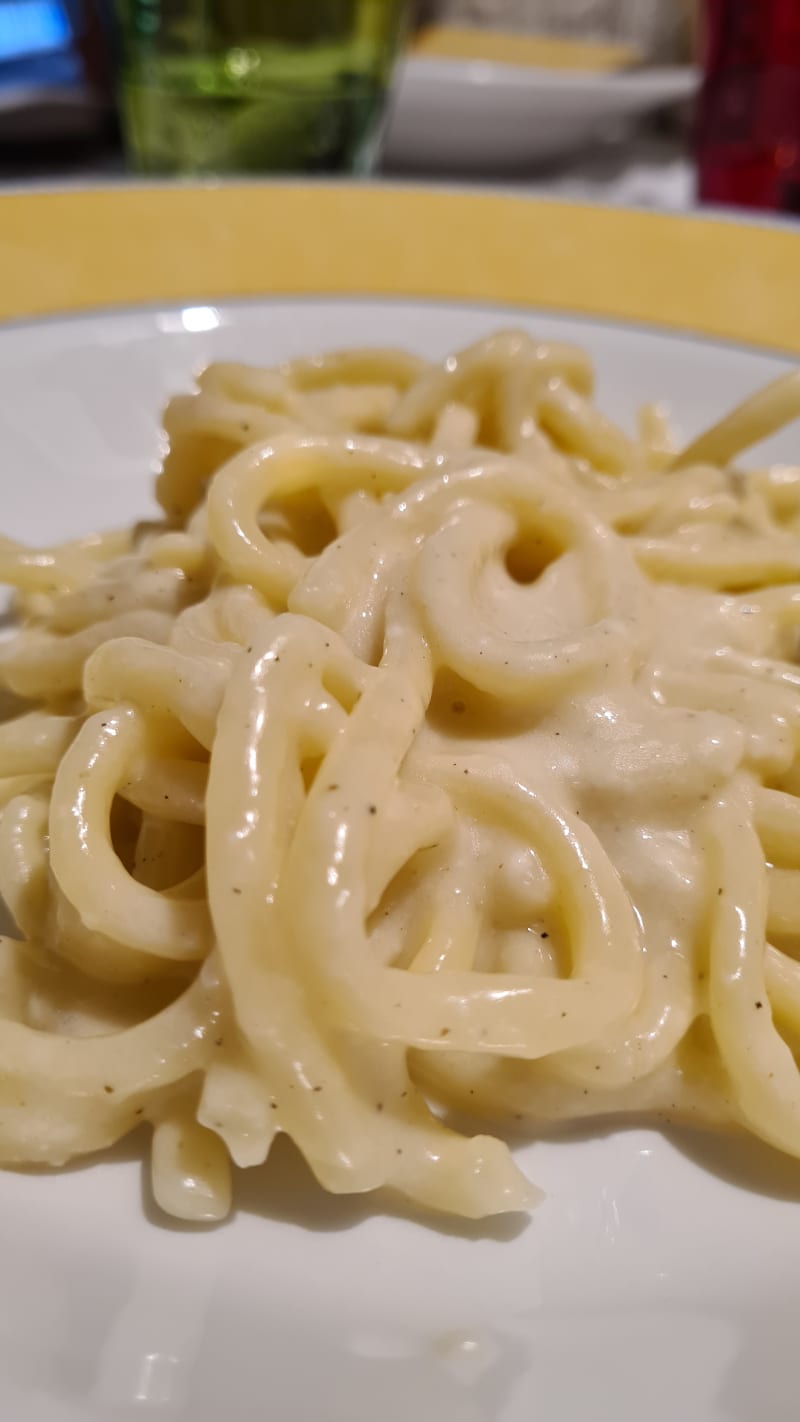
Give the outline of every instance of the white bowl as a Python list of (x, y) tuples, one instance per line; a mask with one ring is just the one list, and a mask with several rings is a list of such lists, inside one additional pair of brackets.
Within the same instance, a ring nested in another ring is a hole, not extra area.
[(690, 66), (644, 69), (607, 73), (560, 71), (480, 61), (443, 60), (411, 57), (401, 65), (386, 141), (385, 160), (388, 167), (460, 171), (510, 170), (544, 163), (593, 142), (620, 122), (690, 98), (698, 90), (699, 72)]

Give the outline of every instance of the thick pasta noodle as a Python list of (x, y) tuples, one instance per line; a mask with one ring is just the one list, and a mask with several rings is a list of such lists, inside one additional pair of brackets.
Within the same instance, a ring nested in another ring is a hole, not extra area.
[(742, 1127), (787, 1152), (800, 1156), (800, 468), (739, 469), (738, 453), (800, 412), (798, 375), (788, 375), (680, 451), (658, 406), (643, 410), (636, 436), (621, 431), (593, 404), (593, 371), (583, 351), (503, 331), (436, 366), (392, 349), (343, 352), (265, 370), (218, 363), (165, 413), (170, 446), (157, 485), (163, 521), (35, 552), (0, 541), (0, 579), (15, 590), (18, 626), (0, 645), (0, 889), (19, 932), (0, 941), (0, 1162), (60, 1164), (150, 1123), (154, 1196), (166, 1211), (191, 1220), (222, 1218), (231, 1203), (231, 1167), (263, 1163), (278, 1132), (291, 1137), (324, 1187), (339, 1193), (389, 1187), (422, 1206), (474, 1217), (527, 1207), (536, 1199), (502, 1137), (524, 1125), (627, 1111)]

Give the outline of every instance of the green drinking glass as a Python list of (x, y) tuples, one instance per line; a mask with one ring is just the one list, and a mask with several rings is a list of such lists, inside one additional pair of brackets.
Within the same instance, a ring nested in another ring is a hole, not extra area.
[(126, 142), (133, 167), (148, 174), (216, 174), (284, 172), (370, 173), (378, 156), (391, 72), (405, 32), (408, 0), (117, 0), (121, 37), (121, 106)]

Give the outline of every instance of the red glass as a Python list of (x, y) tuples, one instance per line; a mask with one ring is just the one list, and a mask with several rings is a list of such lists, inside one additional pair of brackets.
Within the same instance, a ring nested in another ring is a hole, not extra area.
[(706, 70), (698, 122), (699, 195), (703, 202), (800, 212), (800, 0), (706, 0)]

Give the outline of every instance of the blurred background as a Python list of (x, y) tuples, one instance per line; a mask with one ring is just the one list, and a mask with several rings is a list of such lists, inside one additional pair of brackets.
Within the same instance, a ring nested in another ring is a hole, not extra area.
[(331, 173), (500, 182), (569, 196), (673, 208), (708, 202), (800, 213), (800, 0), (0, 0), (0, 181), (11, 183), (152, 175), (167, 177)]

